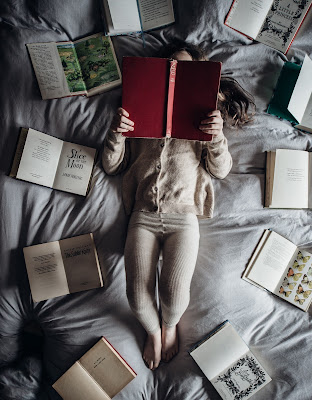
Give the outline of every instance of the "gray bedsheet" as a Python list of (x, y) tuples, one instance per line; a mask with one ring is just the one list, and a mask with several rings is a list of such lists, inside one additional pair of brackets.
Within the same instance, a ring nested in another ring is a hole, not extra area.
[[(214, 219), (199, 222), (201, 237), (198, 260), (192, 283), (190, 304), (180, 323), (180, 352), (170, 363), (161, 365), (154, 373), (146, 369), (141, 356), (145, 335), (141, 326), (132, 315), (126, 299), (123, 251), (127, 221), (121, 201), (121, 177), (107, 177), (98, 161), (96, 166), (90, 193), (84, 198), (12, 179), (8, 177), (20, 127), (30, 127), (66, 140), (101, 149), (113, 113), (121, 99), (121, 88), (90, 98), (79, 97), (42, 101), (25, 43), (76, 39), (102, 30), (98, 2), (94, 0), (6, 0), (0, 6), (1, 134), (1, 186), (0, 355), (0, 398), (5, 399), (59, 399), (51, 384), (103, 335), (111, 342), (139, 375), (115, 399), (188, 400), (219, 399), (218, 394), (188, 354), (190, 347), (225, 319), (229, 319), (271, 376), (273, 381), (254, 396), (254, 400), (311, 400), (312, 396), (312, 332), (311, 315), (241, 280), (241, 275), (264, 229), (271, 228), (306, 249), (312, 248), (311, 211), (263, 209), (265, 161), (265, 151), (281, 148), (311, 150), (311, 135), (296, 130), (288, 123), (265, 113), (284, 60), (302, 62), (305, 52), (312, 57), (312, 13), (307, 17), (287, 56), (248, 39), (223, 25), (232, 0), (181, 0), (175, 2), (177, 22), (173, 25), (147, 34), (145, 49), (139, 36), (117, 37), (113, 39), (119, 62), (126, 55), (150, 55), (175, 36), (204, 46), (207, 54), (212, 60), (223, 61), (223, 72), (231, 74), (256, 97), (257, 113), (253, 123), (238, 130), (225, 128), (234, 162), (233, 169), (226, 179), (214, 182), (216, 201)], [(70, 295), (38, 303), (32, 303), (22, 251), (24, 246), (65, 238), (93, 231), (105, 280), (105, 288)], [(27, 321), (37, 321), (44, 333), (44, 348), (42, 361), (35, 355), (26, 353), (20, 335)]]

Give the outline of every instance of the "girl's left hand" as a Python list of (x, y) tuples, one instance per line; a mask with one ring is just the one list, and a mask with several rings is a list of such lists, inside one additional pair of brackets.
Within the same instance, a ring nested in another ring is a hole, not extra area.
[(207, 134), (212, 134), (213, 138), (214, 139), (222, 135), (223, 135), (223, 120), (221, 116), (221, 114), (219, 110), (214, 110), (214, 111), (207, 113), (207, 119), (202, 120), (199, 126), (200, 130)]

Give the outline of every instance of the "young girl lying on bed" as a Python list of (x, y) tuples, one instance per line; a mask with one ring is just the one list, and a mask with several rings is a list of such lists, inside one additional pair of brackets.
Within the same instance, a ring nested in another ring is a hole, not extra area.
[[(190, 296), (190, 285), (196, 262), (199, 244), (199, 228), (197, 216), (208, 218), (212, 217), (214, 205), (214, 194), (211, 176), (220, 179), (225, 178), (231, 169), (232, 161), (223, 131), (223, 119), (233, 125), (241, 125), (250, 120), (247, 113), (250, 106), (254, 104), (250, 95), (242, 89), (234, 79), (222, 77), (218, 99), (218, 110), (207, 113), (207, 117), (199, 124), (199, 129), (213, 137), (212, 141), (205, 142), (167, 138), (160, 139), (126, 138), (121, 133), (135, 130), (135, 123), (126, 110), (119, 108), (114, 118), (109, 132), (105, 140), (102, 161), (105, 173), (113, 175), (126, 170), (123, 180), (123, 199), (126, 212), (131, 214), (124, 254), (127, 286), (127, 294), (130, 306), (147, 333), (143, 356), (148, 367), (153, 370), (157, 368), (161, 359), (168, 362), (178, 351), (178, 336), (177, 325), (189, 302)], [(198, 47), (177, 43), (167, 47), (167, 54), (161, 55), (179, 60), (200, 60), (205, 59)], [(159, 285), (159, 295), (161, 310), (161, 321), (155, 298), (156, 270), (161, 250), (163, 259)]]

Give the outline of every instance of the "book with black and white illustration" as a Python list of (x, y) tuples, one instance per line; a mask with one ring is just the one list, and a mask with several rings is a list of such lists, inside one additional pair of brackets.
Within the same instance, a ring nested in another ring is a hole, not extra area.
[(295, 244), (272, 230), (265, 230), (252, 256), (242, 277), (246, 281), (258, 287), (266, 290), (270, 292), (303, 310), (307, 311), (312, 301), (312, 254), (303, 249), (299, 249)]
[(247, 399), (257, 392), (270, 382), (271, 378), (230, 323), (229, 321), (225, 321), (214, 330), (205, 338), (191, 349), (190, 354), (205, 375), (210, 381), (223, 399), (226, 400)]

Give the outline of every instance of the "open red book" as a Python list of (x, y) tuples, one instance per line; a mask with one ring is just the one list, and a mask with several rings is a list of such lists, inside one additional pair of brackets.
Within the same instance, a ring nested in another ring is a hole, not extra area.
[(180, 61), (161, 58), (123, 57), (123, 93), (122, 106), (130, 115), (130, 119), (135, 122), (134, 130), (123, 134), (128, 137), (162, 138), (169, 137), (182, 139), (210, 141), (212, 136), (204, 133), (198, 129), (200, 121), (206, 118), (207, 113), (216, 109), (222, 63), (209, 61)]

